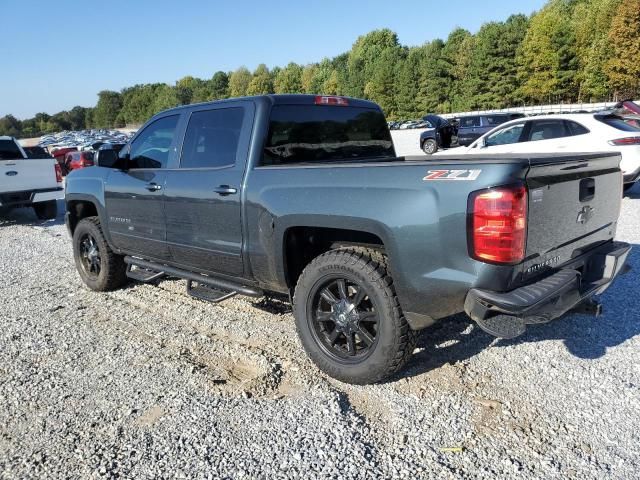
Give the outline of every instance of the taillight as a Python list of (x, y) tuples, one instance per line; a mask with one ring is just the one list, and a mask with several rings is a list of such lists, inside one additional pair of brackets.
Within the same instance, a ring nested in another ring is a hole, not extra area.
[(482, 261), (494, 263), (513, 264), (521, 262), (525, 255), (527, 219), (527, 188), (523, 185), (509, 187), (502, 187), (474, 192), (469, 197), (469, 243), (472, 257)]
[(327, 105), (348, 106), (349, 104), (348, 99), (343, 97), (335, 96), (315, 96), (315, 105)]
[(622, 138), (611, 140), (608, 142), (610, 145), (617, 146), (636, 145), (640, 145), (640, 137), (624, 137), (626, 138)]
[(80, 164), (81, 167), (89, 167), (94, 165), (92, 160), (86, 159), (87, 158), (82, 158)]
[(57, 183), (62, 183), (63, 179), (62, 174), (62, 170), (60, 164), (56, 162), (54, 165), (55, 172), (56, 178)]

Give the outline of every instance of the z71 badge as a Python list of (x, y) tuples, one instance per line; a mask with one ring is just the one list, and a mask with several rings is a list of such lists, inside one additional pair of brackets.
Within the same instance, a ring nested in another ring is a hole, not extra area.
[(479, 176), (483, 170), (429, 170), (427, 175), (423, 179), (424, 181), (437, 180), (471, 181), (476, 180)]

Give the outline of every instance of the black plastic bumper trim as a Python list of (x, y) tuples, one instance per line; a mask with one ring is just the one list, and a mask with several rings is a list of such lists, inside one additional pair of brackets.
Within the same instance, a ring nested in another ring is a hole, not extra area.
[(628, 244), (621, 242), (611, 242), (591, 251), (586, 257), (581, 257), (579, 264), (588, 266), (588, 270), (578, 271), (575, 264), (570, 263), (546, 278), (529, 285), (504, 293), (471, 288), (465, 299), (465, 312), (476, 321), (481, 321), (496, 315), (505, 314), (521, 319), (528, 323), (538, 323), (559, 317), (580, 303), (606, 290), (617, 275), (623, 270), (627, 256), (631, 248)]

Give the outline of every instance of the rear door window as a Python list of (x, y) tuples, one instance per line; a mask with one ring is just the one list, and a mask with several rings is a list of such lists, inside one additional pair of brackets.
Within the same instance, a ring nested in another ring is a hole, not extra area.
[(234, 107), (194, 112), (190, 118), (183, 146), (180, 168), (217, 168), (235, 165), (240, 134), (244, 116), (244, 109), (240, 107)]
[(555, 139), (570, 136), (567, 131), (563, 120), (558, 120), (552, 119), (550, 120), (539, 120), (533, 121), (529, 135), (529, 141), (537, 141)]
[(479, 127), (480, 125), (480, 117), (476, 116), (472, 116), (474, 117), (464, 117), (460, 119), (460, 128), (468, 128)]
[(574, 136), (581, 135), (589, 133), (588, 129), (582, 125), (574, 121), (565, 121), (566, 125), (571, 136)]
[(269, 129), (263, 153), (262, 165), (285, 165), (305, 163), (319, 163), (355, 161), (367, 159), (392, 158), (396, 156), (392, 140), (384, 116), (380, 110), (369, 108), (334, 106), (328, 105), (276, 105), (272, 108)]
[(489, 115), (484, 117), (486, 126), (496, 126), (506, 122), (509, 118), (507, 116), (501, 115)]

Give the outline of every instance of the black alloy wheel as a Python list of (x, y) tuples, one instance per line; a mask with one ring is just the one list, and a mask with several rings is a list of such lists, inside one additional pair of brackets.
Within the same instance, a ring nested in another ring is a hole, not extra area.
[(330, 250), (313, 259), (304, 269), (297, 282), (293, 300), (293, 309), (297, 332), (304, 350), (318, 367), (332, 378), (351, 384), (369, 384), (385, 380), (400, 370), (411, 356), (415, 347), (416, 334), (410, 328), (402, 312), (394, 288), (393, 280), (389, 274), (387, 257), (382, 252), (364, 247), (355, 246)]
[(85, 273), (90, 277), (96, 278), (99, 277), (102, 266), (102, 260), (99, 247), (95, 238), (89, 233), (85, 233), (80, 240), (80, 261)]
[(307, 317), (310, 323), (310, 328), (325, 352), (336, 360), (346, 362), (361, 361), (371, 353), (377, 342), (379, 318), (374, 303), (364, 287), (352, 279), (338, 277), (324, 280), (318, 283), (312, 291), (309, 300)]

